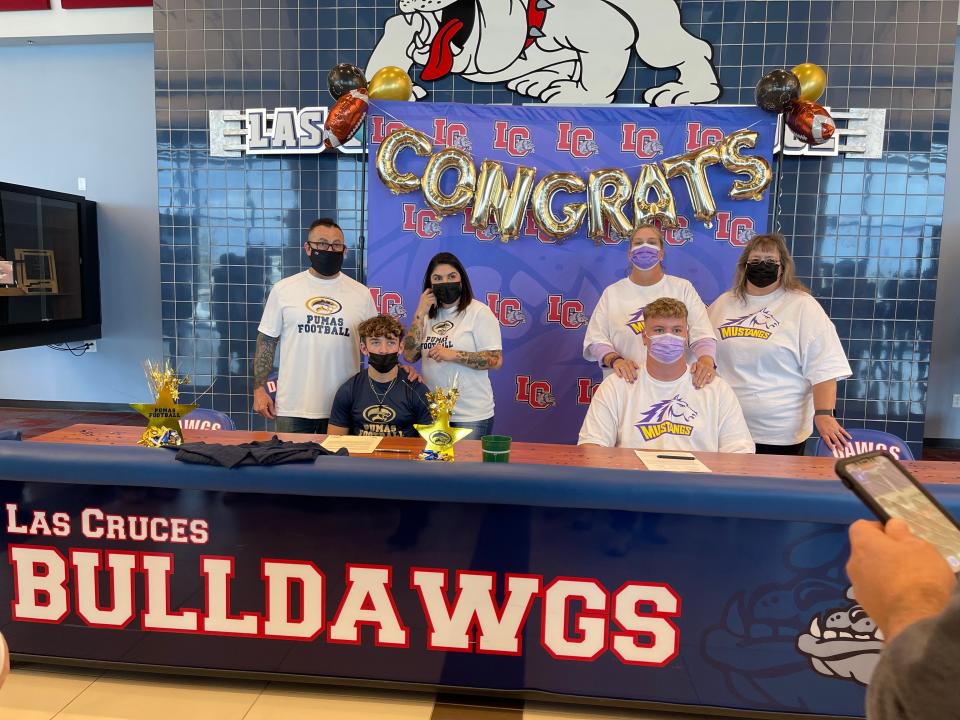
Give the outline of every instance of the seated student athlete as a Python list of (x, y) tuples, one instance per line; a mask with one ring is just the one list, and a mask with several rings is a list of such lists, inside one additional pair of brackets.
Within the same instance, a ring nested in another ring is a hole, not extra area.
[(659, 298), (644, 307), (643, 342), (647, 349), (644, 367), (638, 368), (636, 383), (631, 384), (615, 374), (609, 375), (596, 390), (580, 432), (578, 444), (641, 449), (753, 453), (755, 448), (736, 395), (721, 377), (697, 390), (685, 360), (688, 338), (687, 308), (681, 301), (671, 298)]
[(431, 420), (426, 394), (429, 390), (422, 382), (409, 380), (405, 373), (399, 373), (398, 356), (404, 333), (403, 327), (395, 317), (384, 315), (378, 315), (361, 322), (357, 329), (362, 354), (367, 358), (367, 365), (341, 385), (334, 398), (327, 433), (335, 435), (392, 436), (417, 437), (413, 424), (429, 424)]

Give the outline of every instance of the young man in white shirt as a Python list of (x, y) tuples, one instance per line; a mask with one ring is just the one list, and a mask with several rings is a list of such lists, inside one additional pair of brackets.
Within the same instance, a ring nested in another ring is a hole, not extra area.
[[(326, 433), (334, 396), (340, 386), (360, 370), (360, 350), (356, 329), (361, 322), (377, 314), (377, 310), (367, 287), (340, 272), (347, 249), (342, 230), (332, 219), (322, 218), (312, 222), (303, 248), (310, 260), (310, 269), (280, 280), (270, 292), (259, 328), (254, 366), (254, 410), (267, 419), (276, 419), (277, 432), (302, 433)], [(270, 399), (264, 384), (273, 367), (275, 351), (279, 343), (281, 348), (276, 404)]]
[(688, 342), (687, 308), (681, 301), (671, 298), (660, 298), (644, 307), (643, 343), (646, 349), (644, 366), (638, 368), (636, 381), (632, 383), (615, 374), (609, 375), (596, 390), (581, 429), (578, 444), (641, 449), (753, 453), (755, 448), (736, 397), (731, 388), (720, 378), (701, 388), (696, 388), (684, 357)]

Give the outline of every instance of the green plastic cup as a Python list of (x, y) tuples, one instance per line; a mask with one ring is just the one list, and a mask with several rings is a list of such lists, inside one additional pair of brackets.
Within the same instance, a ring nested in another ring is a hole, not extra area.
[(509, 462), (510, 449), (512, 440), (511, 436), (493, 435), (488, 435), (481, 438), (483, 457), (482, 455), (483, 462), (505, 463)]

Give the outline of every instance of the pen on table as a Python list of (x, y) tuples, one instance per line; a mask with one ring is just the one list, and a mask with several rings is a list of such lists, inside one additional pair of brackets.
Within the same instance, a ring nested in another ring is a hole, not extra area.
[(655, 456), (659, 459), (684, 460), (692, 461), (697, 458), (689, 456), (665, 455), (659, 455), (659, 454)]
[(376, 448), (373, 452), (384, 452), (388, 453), (409, 454), (411, 450), (403, 449), (378, 448)]

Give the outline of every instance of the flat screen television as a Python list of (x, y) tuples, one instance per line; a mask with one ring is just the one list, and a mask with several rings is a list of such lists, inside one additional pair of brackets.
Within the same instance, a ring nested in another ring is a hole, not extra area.
[(101, 338), (101, 316), (96, 203), (79, 196), (0, 182), (0, 351), (11, 349)]

